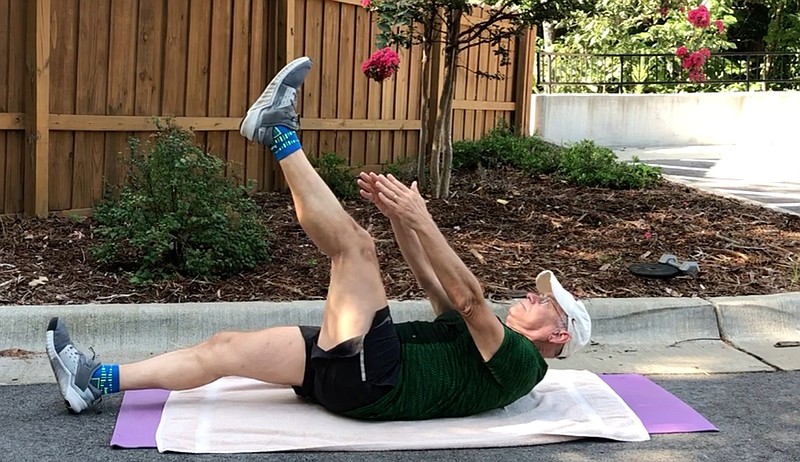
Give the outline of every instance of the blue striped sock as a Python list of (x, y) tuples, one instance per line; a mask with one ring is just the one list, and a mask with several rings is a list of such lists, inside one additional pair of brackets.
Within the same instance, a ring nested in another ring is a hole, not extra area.
[(279, 161), (291, 154), (301, 149), (301, 145), (299, 140), (295, 131), (283, 126), (279, 125), (273, 127), (273, 142), (270, 148), (276, 160)]
[(118, 393), (120, 388), (119, 381), (119, 365), (115, 364), (105, 365), (107, 364), (103, 364), (94, 371), (90, 382), (105, 395), (105, 394)]

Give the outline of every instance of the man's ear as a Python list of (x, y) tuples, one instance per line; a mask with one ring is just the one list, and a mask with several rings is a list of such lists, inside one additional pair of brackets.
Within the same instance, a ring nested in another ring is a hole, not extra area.
[(568, 343), (571, 339), (571, 334), (565, 329), (558, 329), (550, 334), (548, 338), (548, 343), (559, 344), (564, 344)]

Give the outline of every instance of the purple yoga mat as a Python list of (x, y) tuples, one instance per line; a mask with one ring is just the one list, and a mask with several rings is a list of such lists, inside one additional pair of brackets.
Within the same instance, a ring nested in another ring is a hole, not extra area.
[(156, 433), (165, 403), (169, 395), (169, 391), (158, 389), (141, 390), (125, 392), (111, 441), (111, 447), (128, 448), (156, 448)]
[[(650, 434), (681, 433), (708, 431), (719, 431), (716, 427), (682, 401), (655, 383), (643, 376), (636, 374), (599, 375), (628, 405), (640, 419)], [(111, 447), (128, 448), (156, 448), (156, 433), (163, 409), (170, 392), (163, 390), (126, 391), (124, 396), (111, 442)]]
[(636, 374), (610, 374), (600, 376), (628, 405), (640, 419), (647, 430), (649, 434), (682, 433), (708, 431), (718, 431), (718, 429), (691, 407), (655, 383), (643, 376)]

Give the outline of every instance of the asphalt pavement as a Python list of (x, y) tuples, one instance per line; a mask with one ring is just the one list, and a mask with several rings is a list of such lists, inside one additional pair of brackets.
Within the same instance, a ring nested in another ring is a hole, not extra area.
[[(30, 351), (30, 357), (0, 357), (0, 461), (139, 461), (143, 460), (186, 461), (240, 461), (247, 460), (294, 461), (432, 460), (451, 461), (520, 460), (589, 461), (800, 461), (800, 406), (797, 398), (800, 387), (800, 348), (775, 348), (775, 343), (800, 341), (800, 292), (770, 296), (702, 299), (670, 298), (584, 300), (593, 318), (592, 345), (567, 360), (551, 362), (551, 367), (608, 372), (632, 372), (644, 374), (690, 405), (719, 428), (720, 432), (656, 435), (649, 442), (629, 443), (588, 440), (542, 446), (472, 450), (451, 450), (354, 453), (347, 452), (214, 455), (160, 454), (155, 450), (117, 450), (109, 446), (122, 395), (107, 396), (97, 409), (77, 416), (67, 413), (42, 351), (46, 321), (52, 313), (62, 316), (72, 328), (73, 340), (84, 350), (93, 345), (103, 360), (122, 362), (146, 358), (163, 351), (189, 345), (220, 329), (320, 322), (320, 302), (208, 304), (3, 307), (0, 311), (0, 351), (18, 350)], [(432, 317), (430, 307), (423, 301), (397, 302), (390, 302), (396, 322)], [(496, 312), (502, 317), (507, 304), (495, 304)]]
[(402, 451), (357, 453), (346, 452), (247, 454), (220, 455), (160, 454), (154, 449), (123, 450), (110, 448), (109, 444), (121, 400), (120, 396), (108, 396), (93, 413), (74, 416), (66, 412), (55, 384), (0, 387), (0, 426), (3, 430), (0, 440), (0, 461), (16, 462), (163, 461), (341, 461), (345, 462), (382, 461), (416, 462), (421, 461), (519, 461), (534, 460), (568, 462), (601, 461), (645, 461), (650, 462), (697, 461), (754, 461), (795, 462), (800, 460), (800, 406), (797, 398), (800, 387), (800, 371), (787, 372), (673, 375), (650, 375), (651, 379), (688, 403), (719, 428), (720, 432), (654, 435), (650, 441), (638, 443), (623, 443), (595, 440), (587, 440), (540, 446), (470, 450)]

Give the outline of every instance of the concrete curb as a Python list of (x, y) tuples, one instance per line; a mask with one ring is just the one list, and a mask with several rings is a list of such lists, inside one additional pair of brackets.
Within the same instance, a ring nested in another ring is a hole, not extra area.
[[(74, 338), (82, 343), (122, 350), (168, 350), (176, 347), (195, 344), (222, 330), (252, 330), (270, 326), (303, 324), (318, 325), (322, 319), (322, 301), (296, 301), (288, 302), (199, 303), (130, 305), (120, 304), (59, 306), (16, 306), (0, 308), (0, 349), (17, 348), (33, 351), (41, 350), (45, 327), (50, 317), (58, 315), (66, 321)], [(715, 308), (710, 302), (695, 298), (634, 298), (630, 299), (586, 299), (585, 303), (593, 318), (593, 340), (604, 343), (633, 344), (675, 342), (693, 338), (720, 338)], [(429, 305), (425, 300), (411, 301), (390, 301), (395, 322), (434, 319)], [(492, 302), (496, 313), (502, 318), (506, 316), (509, 303)]]
[[(593, 370), (597, 372), (681, 373), (791, 370), (800, 368), (800, 348), (774, 348), (776, 341), (800, 341), (800, 292), (767, 296), (714, 298), (709, 300), (691, 298), (585, 299), (585, 303), (593, 318), (592, 345), (565, 361), (550, 361), (553, 367)], [(0, 383), (34, 383), (51, 380), (44, 356), (44, 333), (49, 317), (60, 316), (65, 320), (77, 345), (85, 350), (92, 346), (104, 359), (125, 362), (196, 344), (223, 330), (253, 330), (276, 325), (319, 324), (322, 319), (322, 301), (206, 303), (127, 305), (87, 305), (9, 306), (0, 308), (0, 351), (17, 348), (35, 353), (34, 357), (21, 360), (0, 357)], [(395, 322), (434, 319), (427, 300), (412, 301), (390, 301)], [(497, 302), (492, 304), (499, 317), (505, 317), (509, 304)]]
[[(322, 319), (322, 301), (294, 301), (290, 302), (239, 302), (160, 304), (119, 304), (8, 306), (0, 308), (0, 349), (17, 348), (34, 351), (42, 350), (43, 332), (50, 317), (59, 316), (65, 319), (74, 337), (86, 343), (123, 349), (172, 349), (179, 345), (193, 344), (223, 330), (252, 330), (270, 326), (303, 324), (318, 325)], [(700, 298), (600, 298), (583, 300), (593, 319), (592, 339), (597, 342), (612, 344), (643, 344), (686, 341), (690, 339), (703, 338), (749, 341), (761, 339), (771, 341), (800, 340), (800, 292), (762, 296)], [(434, 319), (426, 300), (403, 301), (392, 300), (390, 304), (396, 322)], [(498, 316), (505, 317), (509, 302), (491, 302)]]
[(800, 298), (796, 293), (762, 296), (736, 297), (723, 297), (710, 299), (717, 309), (721, 337), (738, 348), (749, 353), (767, 363), (784, 370), (800, 370), (800, 346), (777, 348), (778, 342), (800, 342)]

